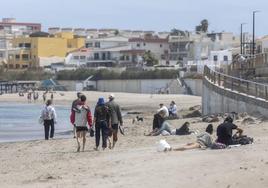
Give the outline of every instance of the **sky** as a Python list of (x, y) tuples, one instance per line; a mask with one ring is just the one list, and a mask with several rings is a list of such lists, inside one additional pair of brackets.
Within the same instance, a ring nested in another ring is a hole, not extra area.
[(0, 17), (12, 17), (16, 18), (18, 22), (34, 22), (41, 23), (44, 31), (49, 27), (98, 28), (114, 28), (123, 29), (144, 30), (169, 31), (174, 28), (182, 30), (194, 31), (196, 25), (198, 25), (203, 18), (209, 20), (209, 31), (219, 32), (224, 31), (233, 32), (239, 35), (240, 29), (240, 24), (245, 22), (244, 31), (252, 34), (252, 11), (259, 10), (260, 12), (256, 14), (256, 36), (268, 35), (268, 22), (266, 18), (268, 18), (268, 0), (176, 0), (0, 0), (1, 11), (0, 12)]

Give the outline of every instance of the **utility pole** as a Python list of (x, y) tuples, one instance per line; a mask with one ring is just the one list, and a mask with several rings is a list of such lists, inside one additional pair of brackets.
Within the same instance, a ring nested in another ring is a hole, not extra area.
[(243, 34), (243, 25), (247, 24), (245, 23), (241, 23), (241, 25), (240, 32), (241, 30), (240, 39), (240, 49), (241, 53), (240, 51), (241, 55), (242, 55), (244, 51), (243, 47), (244, 49), (244, 42), (243, 37), (244, 39)]
[(252, 48), (252, 54), (254, 58), (255, 52), (255, 14), (261, 11), (253, 11), (253, 33)]

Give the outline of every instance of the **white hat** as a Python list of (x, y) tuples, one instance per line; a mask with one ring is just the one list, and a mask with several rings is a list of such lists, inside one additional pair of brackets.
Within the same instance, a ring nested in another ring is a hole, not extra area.
[(113, 93), (111, 93), (110, 95), (109, 93), (109, 98), (110, 98), (114, 99), (115, 97)]

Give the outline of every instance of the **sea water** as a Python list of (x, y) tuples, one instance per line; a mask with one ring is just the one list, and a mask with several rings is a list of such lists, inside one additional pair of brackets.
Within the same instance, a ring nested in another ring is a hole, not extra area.
[[(9, 142), (18, 141), (33, 140), (44, 139), (44, 129), (43, 125), (38, 122), (41, 112), (45, 105), (31, 103), (27, 104), (7, 103), (0, 103), (0, 142)], [(55, 124), (55, 138), (71, 137), (72, 133), (72, 126), (70, 123), (70, 106), (55, 105), (57, 116), (57, 124)]]

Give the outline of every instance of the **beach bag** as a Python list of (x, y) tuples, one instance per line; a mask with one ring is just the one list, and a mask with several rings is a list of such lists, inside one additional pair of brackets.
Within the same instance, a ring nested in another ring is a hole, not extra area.
[(90, 129), (90, 137), (94, 137), (95, 133), (93, 129)]
[(252, 144), (253, 142), (253, 138), (249, 137), (245, 135), (239, 137), (237, 136), (233, 136), (233, 143), (235, 144), (239, 144), (243, 145)]
[(39, 124), (43, 124), (44, 122), (44, 120), (42, 116), (40, 116), (38, 120)]
[(167, 151), (171, 149), (171, 146), (165, 141), (167, 140), (160, 140), (157, 144), (157, 151), (160, 152)]

